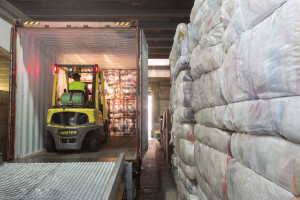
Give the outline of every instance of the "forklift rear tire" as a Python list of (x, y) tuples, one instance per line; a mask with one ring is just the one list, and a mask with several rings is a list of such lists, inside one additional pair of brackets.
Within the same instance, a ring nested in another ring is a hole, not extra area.
[(99, 133), (96, 131), (95, 131), (90, 134), (89, 143), (89, 150), (92, 152), (96, 152), (98, 151), (100, 146), (100, 142)]
[(45, 143), (45, 147), (47, 151), (48, 152), (53, 153), (51, 152), (56, 152), (55, 142), (54, 139), (50, 133), (47, 133)]

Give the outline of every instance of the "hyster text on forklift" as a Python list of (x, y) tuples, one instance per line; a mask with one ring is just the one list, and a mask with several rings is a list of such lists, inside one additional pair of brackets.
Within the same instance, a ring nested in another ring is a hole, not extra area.
[[(113, 199), (125, 196), (129, 199), (134, 198), (136, 188), (139, 184), (140, 169), (142, 158), (148, 150), (147, 117), (148, 77), (148, 46), (143, 30), (139, 29), (137, 21), (121, 22), (63, 22), (15, 20), (11, 33), (10, 101), (9, 109), (8, 158), (10, 162), (5, 162), (0, 168), (2, 172), (23, 171), (14, 178), (30, 182), (32, 187), (26, 187), (20, 182), (12, 180), (7, 183), (8, 188), (0, 191), (0, 195), (8, 195), (2, 191), (26, 191), (17, 197), (24, 198), (47, 198), (52, 195), (54, 190), (63, 199), (82, 199), (80, 183), (84, 184), (86, 199)], [(81, 76), (80, 81), (86, 85), (85, 92), (70, 90), (70, 85), (76, 73)], [(62, 187), (62, 180), (68, 180), (70, 187)], [(129, 74), (129, 79), (134, 85), (130, 85), (123, 84)], [(108, 95), (111, 91), (124, 92), (119, 95)], [(118, 114), (111, 111), (117, 108)], [(28, 176), (34, 172), (36, 176)], [(43, 189), (44, 193), (36, 192)], [(111, 77), (118, 77), (112, 81)]]

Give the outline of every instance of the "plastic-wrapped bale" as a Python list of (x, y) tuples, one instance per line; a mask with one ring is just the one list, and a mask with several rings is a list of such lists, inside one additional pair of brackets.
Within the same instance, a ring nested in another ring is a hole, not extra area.
[(224, 106), (218, 106), (210, 108), (207, 108), (200, 110), (196, 112), (195, 117), (196, 122), (207, 127), (217, 128), (225, 130), (227, 129), (224, 123), (224, 121), (223, 119), (226, 111), (227, 105), (222, 105)]
[(183, 184), (188, 193), (195, 195), (198, 195), (197, 181), (195, 180), (191, 180), (185, 176), (185, 175), (179, 166), (178, 171), (179, 180), (183, 183)]
[(182, 159), (187, 165), (191, 166), (195, 166), (194, 148), (194, 142), (189, 141), (184, 139), (179, 139), (179, 155), (180, 159)]
[(222, 89), (226, 100), (230, 103), (258, 98), (263, 99), (300, 95), (300, 32), (300, 1), (296, 0), (290, 0), (283, 5), (278, 9), (269, 17), (252, 29), (244, 33), (240, 39), (230, 48), (229, 53), (224, 62), (222, 79)]
[(232, 135), (231, 144), (231, 149), (233, 157), (239, 162), (245, 166), (249, 168), (280, 186), (293, 193), (295, 187), (299, 191), (300, 187), (296, 185), (294, 181), (300, 179), (300, 177), (297, 177), (300, 171), (300, 165), (297, 164), (296, 160), (300, 158), (300, 145), (295, 144), (281, 138), (280, 137), (262, 136), (243, 134), (238, 134), (236, 133)]
[(191, 123), (195, 122), (194, 116), (194, 112), (191, 107), (180, 107), (176, 109), (174, 113), (175, 116), (177, 121), (180, 123)]
[(220, 129), (207, 127), (200, 124), (196, 124), (195, 127), (195, 135), (198, 141), (202, 142), (201, 143), (206, 145), (223, 153), (226, 154), (230, 153), (228, 147), (229, 149), (229, 145), (230, 141), (232, 132), (228, 131), (225, 131)]
[(220, 12), (220, 2), (217, 1), (219, 0), (206, 0), (200, 7), (193, 21), (191, 31), (191, 37), (199, 42), (200, 41), (203, 34), (206, 34), (213, 30), (216, 25), (220, 23), (221, 23)]
[(193, 22), (196, 15), (200, 7), (203, 3), (205, 0), (194, 0), (194, 4), (192, 9), (191, 12), (190, 16), (190, 20), (191, 24)]
[(171, 114), (173, 114), (175, 110), (177, 105), (177, 101), (176, 97), (175, 93), (176, 95), (176, 86), (177, 85), (173, 84), (170, 89), (170, 100), (169, 109)]
[(185, 187), (183, 183), (182, 182), (178, 180), (177, 185), (178, 196), (178, 200), (201, 200), (198, 197), (198, 195), (194, 195), (188, 192)]
[(186, 82), (193, 81), (192, 76), (191, 78), (190, 70), (185, 70), (181, 71), (178, 75), (176, 79), (175, 86), (176, 84), (176, 88), (178, 88), (179, 84), (183, 83), (181, 82)]
[(284, 200), (289, 200), (296, 199), (293, 194), (284, 189), (276, 184), (263, 177), (239, 163), (235, 159), (231, 159), (227, 168), (226, 172), (228, 199), (233, 200), (256, 200), (261, 199)]
[(176, 79), (178, 75), (182, 70), (186, 70), (190, 69), (190, 65), (189, 64), (190, 60), (190, 56), (188, 55), (183, 55), (185, 56), (180, 56), (176, 62), (175, 66), (172, 66), (170, 63), (171, 67), (171, 70), (170, 68), (171, 73), (171, 77), (174, 81)]
[(178, 128), (178, 134), (179, 138), (184, 139), (191, 141), (195, 141), (196, 139), (194, 132), (194, 124), (190, 123), (189, 124), (187, 123), (183, 123), (185, 124), (181, 124)]
[(195, 111), (206, 108), (218, 106), (227, 104), (225, 100), (221, 91), (221, 86), (219, 81), (220, 79), (220, 69), (216, 70), (203, 75), (198, 79), (193, 82), (192, 91), (192, 109)]
[(177, 103), (176, 107), (182, 106), (183, 107), (191, 107), (191, 99), (192, 85), (192, 81), (187, 81), (189, 82), (181, 82), (178, 86), (177, 90), (176, 91), (176, 95)]
[(199, 185), (197, 185), (198, 191), (198, 196), (200, 200), (208, 200), (206, 196), (202, 190), (201, 189)]
[(227, 27), (229, 23), (230, 22), (232, 17), (238, 6), (239, 0), (223, 0), (220, 10), (221, 21), (225, 24), (223, 25)]
[(178, 180), (178, 158), (174, 153), (171, 158), (172, 168), (172, 174), (174, 179), (177, 184)]
[(227, 155), (211, 148), (199, 142), (195, 142), (195, 152), (196, 166), (199, 171), (201, 176), (206, 180), (208, 184), (211, 188), (215, 195), (221, 199), (227, 199), (227, 194), (226, 187), (223, 186), (226, 184), (226, 178), (225, 173), (229, 158)]
[[(205, 180), (200, 174), (199, 170), (196, 170), (196, 177), (198, 185), (198, 192), (203, 192), (203, 193), (199, 195), (198, 193), (198, 195), (200, 198), (202, 200), (203, 197), (203, 199), (212, 200), (220, 200), (220, 198), (216, 196), (215, 192), (214, 194), (211, 188)], [(202, 196), (205, 195), (205, 197)]]
[(174, 68), (179, 57), (182, 56), (187, 55), (188, 51), (187, 46), (188, 40), (187, 25), (183, 23), (181, 23), (177, 26), (174, 38), (172, 47), (169, 58), (171, 68)]
[[(285, 2), (288, 0), (263, 0), (265, 1), (257, 0), (249, 0), (247, 1), (238, 1), (237, 7), (233, 13), (231, 19), (225, 32), (223, 36), (223, 42), (228, 49), (239, 37), (242, 33), (252, 28), (263, 21)], [(290, 22), (282, 18), (283, 25)], [(287, 27), (282, 30), (288, 30)], [(264, 47), (263, 43), (260, 47)], [(266, 31), (267, 35), (269, 33)], [(288, 19), (291, 20), (293, 19)], [(286, 31), (281, 31), (284, 32)]]
[(225, 30), (225, 27), (223, 23), (218, 23), (220, 24), (216, 25), (214, 29), (212, 30), (207, 34), (203, 34), (199, 43), (200, 48), (203, 49), (207, 48), (208, 47), (217, 45), (221, 43), (222, 43), (222, 37)]
[(191, 75), (194, 80), (198, 79), (204, 74), (210, 72), (219, 68), (221, 68), (223, 61), (225, 57), (225, 53), (223, 49), (223, 45), (221, 44), (217, 44), (219, 45), (209, 47), (203, 50), (201, 49), (199, 45), (194, 49), (191, 55), (190, 60), (191, 71)]
[(280, 135), (285, 137), (289, 140), (296, 143), (300, 143), (300, 128), (299, 124), (300, 114), (300, 96), (296, 97), (292, 97), (278, 98), (266, 100), (255, 100), (235, 103), (227, 106), (226, 111), (224, 117), (224, 122), (227, 128), (232, 131), (237, 132), (246, 132), (251, 134), (266, 135), (271, 135), (276, 136)]
[(195, 180), (196, 178), (196, 167), (194, 166), (190, 166), (186, 164), (182, 161), (183, 160), (179, 158), (179, 166), (182, 170), (183, 172), (186, 176), (187, 177), (191, 180)]

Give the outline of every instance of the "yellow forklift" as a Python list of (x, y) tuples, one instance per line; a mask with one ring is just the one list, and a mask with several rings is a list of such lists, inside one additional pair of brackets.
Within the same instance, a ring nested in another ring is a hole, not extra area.
[[(46, 129), (45, 144), (46, 150), (49, 152), (54, 152), (58, 150), (80, 150), (85, 145), (89, 150), (94, 152), (99, 150), (100, 144), (107, 141), (108, 137), (108, 123), (106, 119), (106, 113), (103, 72), (97, 65), (73, 65), (55, 64), (53, 69), (54, 77), (53, 85), (52, 108), (48, 109)], [(81, 78), (80, 82), (85, 83), (88, 91), (85, 93), (79, 90), (69, 90), (70, 79), (73, 79), (74, 74), (79, 74)], [(59, 84), (63, 84), (67, 87), (59, 95), (58, 88)], [(64, 82), (58, 77), (65, 77)], [(59, 83), (60, 81), (64, 83)]]

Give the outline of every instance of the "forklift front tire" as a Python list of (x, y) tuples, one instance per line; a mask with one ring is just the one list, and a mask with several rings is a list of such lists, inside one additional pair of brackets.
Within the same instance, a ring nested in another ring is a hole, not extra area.
[(47, 134), (45, 140), (45, 147), (47, 151), (48, 152), (53, 153), (51, 152), (56, 152), (55, 143), (54, 139), (51, 134), (52, 133), (47, 132)]
[(97, 152), (99, 150), (100, 144), (99, 133), (96, 131), (92, 131), (94, 132), (90, 133), (89, 144), (89, 150), (92, 152)]

